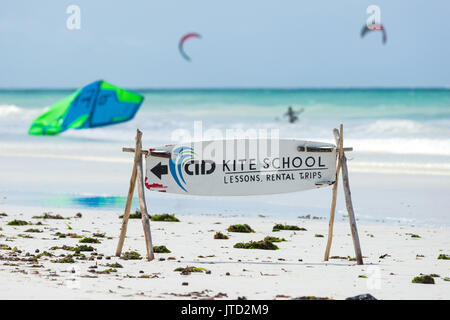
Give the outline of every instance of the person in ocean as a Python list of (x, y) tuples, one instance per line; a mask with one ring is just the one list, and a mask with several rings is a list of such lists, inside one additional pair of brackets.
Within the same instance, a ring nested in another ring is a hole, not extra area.
[(300, 115), (304, 110), (303, 108), (298, 111), (294, 111), (290, 105), (288, 108), (288, 111), (283, 115), (289, 117), (289, 122), (292, 123), (296, 123), (294, 122), (298, 121), (298, 115)]

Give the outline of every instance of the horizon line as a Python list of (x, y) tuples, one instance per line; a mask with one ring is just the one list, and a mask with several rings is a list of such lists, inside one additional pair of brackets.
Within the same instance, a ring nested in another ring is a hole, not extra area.
[[(314, 87), (268, 87), (263, 86), (247, 87), (201, 87), (135, 87), (119, 86), (122, 88), (130, 90), (143, 91), (222, 91), (242, 91), (270, 90), (289, 91), (312, 90), (450, 90), (450, 85), (448, 86), (328, 86), (320, 87), (316, 86)], [(83, 87), (0, 87), (0, 91), (41, 91), (45, 90), (62, 91), (67, 91), (76, 90)]]

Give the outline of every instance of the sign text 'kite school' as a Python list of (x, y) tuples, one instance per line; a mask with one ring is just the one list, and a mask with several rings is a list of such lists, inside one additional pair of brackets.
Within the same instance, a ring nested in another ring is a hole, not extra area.
[(333, 184), (336, 178), (336, 150), (334, 145), (316, 142), (297, 140), (258, 140), (243, 139), (233, 140), (207, 141), (174, 145), (151, 149), (146, 157), (146, 169), (145, 186), (150, 190), (155, 191), (190, 195), (233, 196), (271, 194), (300, 191)]

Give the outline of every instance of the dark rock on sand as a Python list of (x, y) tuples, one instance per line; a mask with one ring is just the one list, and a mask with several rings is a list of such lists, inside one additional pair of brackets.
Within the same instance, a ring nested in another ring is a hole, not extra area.
[(359, 295), (351, 297), (346, 298), (346, 300), (378, 300), (370, 294), (362, 294), (360, 295)]

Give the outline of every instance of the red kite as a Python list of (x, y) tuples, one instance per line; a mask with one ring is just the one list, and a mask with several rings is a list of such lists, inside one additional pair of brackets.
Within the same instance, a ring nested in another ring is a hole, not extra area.
[(190, 57), (184, 52), (183, 47), (185, 41), (191, 38), (201, 38), (201, 36), (199, 34), (195, 33), (189, 33), (187, 34), (186, 34), (180, 39), (179, 44), (179, 49), (180, 53), (183, 57), (185, 59), (188, 61), (191, 61)]

